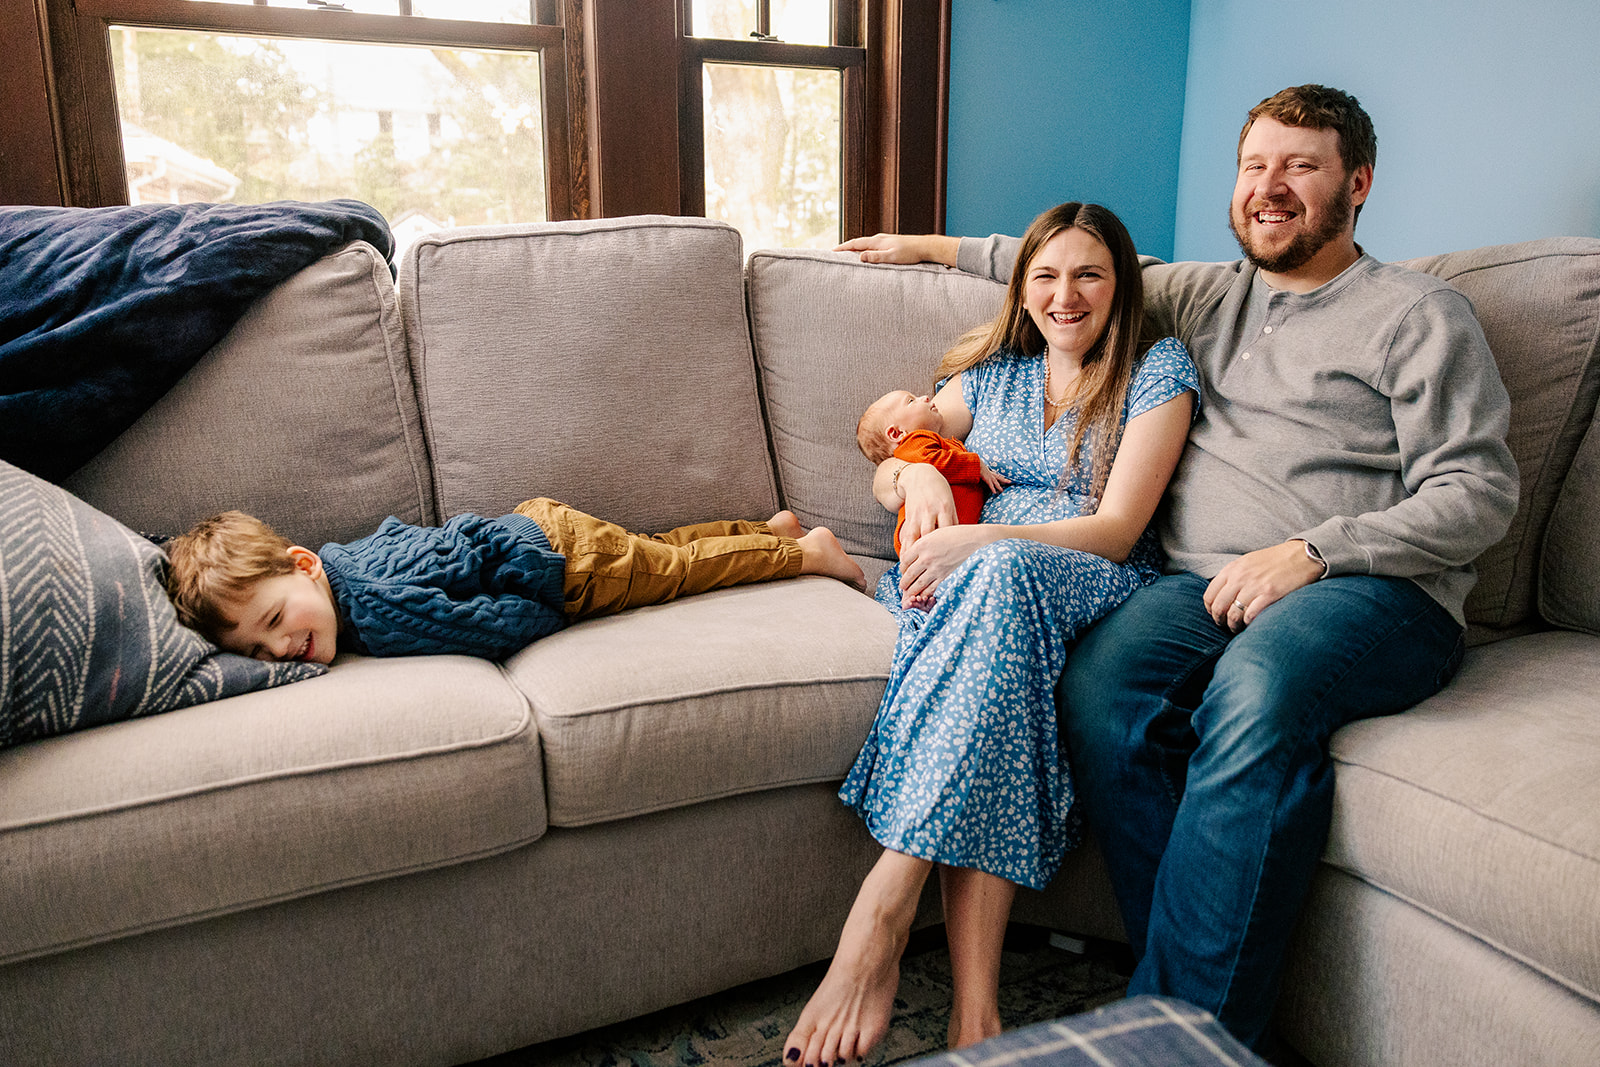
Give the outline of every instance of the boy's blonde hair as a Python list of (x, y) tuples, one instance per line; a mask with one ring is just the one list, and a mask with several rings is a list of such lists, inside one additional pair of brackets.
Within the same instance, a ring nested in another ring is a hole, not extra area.
[(877, 465), (893, 455), (893, 449), (884, 432), (887, 426), (884, 410), (896, 391), (892, 391), (870, 404), (858, 422), (857, 433), (858, 446), (867, 459)]
[(241, 600), (256, 582), (293, 572), (295, 564), (289, 553), (292, 543), (259, 519), (236, 510), (216, 514), (165, 545), (169, 561), (166, 586), (181, 622), (209, 637), (228, 631), (235, 624), (222, 613), (225, 602)]

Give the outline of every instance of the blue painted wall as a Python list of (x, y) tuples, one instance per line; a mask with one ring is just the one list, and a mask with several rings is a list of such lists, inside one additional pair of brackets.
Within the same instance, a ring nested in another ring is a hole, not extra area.
[(1121, 215), (1140, 250), (1166, 258), (1172, 255), (1190, 12), (1190, 0), (954, 0), (952, 17), (946, 232), (953, 234), (1021, 233), (1037, 213), (1071, 198), (1103, 203)]
[(1358, 225), (1357, 239), (1378, 258), (1397, 259), (1550, 235), (1600, 236), (1600, 0), (1192, 0), (956, 0), (953, 9), (946, 233), (1020, 232), (1039, 210), (1068, 198), (1099, 200), (1122, 214), (1141, 250), (1166, 258), (1217, 260), (1239, 255), (1226, 223), (1238, 130), (1249, 107), (1284, 86), (1318, 81), (1354, 92), (1375, 120), (1380, 144), (1375, 189)]
[(1356, 239), (1372, 254), (1385, 261), (1554, 235), (1600, 236), (1600, 2), (1589, 0), (1363, 0), (1193, 0), (1174, 254), (1181, 259), (1236, 259), (1239, 251), (1227, 227), (1226, 207), (1233, 188), (1237, 139), (1246, 111), (1261, 99), (1288, 85), (1319, 81), (1354, 93), (1373, 118), (1379, 140), (1374, 190), (1360, 218)]

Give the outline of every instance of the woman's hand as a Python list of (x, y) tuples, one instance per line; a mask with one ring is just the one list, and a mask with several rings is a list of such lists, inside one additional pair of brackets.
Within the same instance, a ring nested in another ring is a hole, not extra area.
[(901, 571), (900, 584), (903, 596), (908, 601), (932, 596), (937, 585), (973, 553), (985, 545), (1008, 536), (1005, 527), (991, 524), (950, 525), (930, 532), (908, 545), (902, 534)]
[(902, 552), (927, 534), (942, 527), (955, 526), (958, 520), (953, 494), (948, 482), (932, 464), (917, 463), (908, 465), (901, 470), (897, 483), (903, 498), (906, 515), (900, 531)]

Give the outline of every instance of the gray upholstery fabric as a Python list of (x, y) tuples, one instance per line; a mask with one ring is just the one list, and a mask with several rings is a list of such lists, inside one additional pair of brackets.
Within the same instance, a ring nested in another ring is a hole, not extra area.
[(534, 845), (490, 858), (330, 892), (113, 942), (87, 953), (61, 954), (0, 969), (0, 1063), (52, 1067), (102, 1063), (164, 1065), (457, 1064), (645, 1013), (828, 957), (859, 883), (881, 850), (826, 784), (742, 796), (577, 831), (553, 831)]
[(538, 742), (526, 705), (493, 664), (461, 656), (380, 660), (343, 657), (327, 675), (294, 685), (0, 751), (0, 895), (6, 918), (0, 925), (0, 964), (341, 886), (485, 855), (534, 840), (545, 828)]
[(301, 271), (255, 303), (226, 337), (128, 431), (66, 481), (72, 492), (144, 533), (176, 534), (216, 511), (237, 508), (257, 515), (297, 542), (316, 547), (329, 540), (350, 540), (370, 533), (389, 514), (410, 522), (432, 522), (431, 489), (403, 333), (387, 261), (370, 246), (359, 241)]
[(1583, 634), (1550, 631), (1496, 642), (1471, 650), (1457, 678), (1441, 693), (1402, 715), (1354, 723), (1334, 736), (1332, 750), (1337, 769), (1335, 813), (1325, 860), (1502, 950), (1596, 1002), (1600, 1002), (1600, 796), (1600, 639)]
[(1600, 636), (1600, 418), (1596, 419), (1584, 438), (1551, 513), (1539, 574), (1539, 606), (1541, 615), (1550, 623)]
[(543, 743), (551, 825), (568, 827), (616, 819), (735, 794), (810, 782), (842, 780), (860, 747), (886, 682), (896, 634), (893, 618), (873, 600), (830, 578), (803, 578), (734, 588), (582, 623), (545, 638), (509, 659), (507, 672), (532, 705)]
[(1430, 1064), (1469, 1067), (1580, 1067), (1600, 1063), (1600, 1006), (1427, 912), (1341, 872), (1324, 868), (1315, 883), (1291, 953), (1276, 1025), (1293, 1046), (1318, 1065), (1366, 1067)]
[(938, 359), (962, 333), (996, 314), (1005, 290), (996, 283), (939, 266), (889, 267), (863, 264), (855, 254), (766, 249), (752, 254), (746, 269), (752, 331), (784, 500), (806, 525), (827, 525), (852, 554), (891, 559), (894, 518), (871, 497), (872, 467), (856, 446), (855, 429), (865, 406), (890, 389), (930, 390)]
[(1478, 559), (1478, 581), (1465, 604), (1469, 623), (1497, 630), (1534, 621), (1539, 550), (1555, 499), (1579, 443), (1592, 418), (1600, 390), (1600, 238), (1551, 238), (1475, 249), (1409, 261), (1403, 264), (1446, 279), (1470, 298), (1496, 358), (1513, 404), (1508, 442), (1522, 474), (1519, 507), (1507, 536)]
[(418, 374), (441, 514), (503, 514), (525, 498), (547, 496), (643, 533), (708, 519), (765, 519), (778, 508), (745, 320), (739, 233), (725, 224), (692, 218), (639, 217), (499, 228), (468, 228), (422, 239), (409, 249), (400, 266), (401, 302)]

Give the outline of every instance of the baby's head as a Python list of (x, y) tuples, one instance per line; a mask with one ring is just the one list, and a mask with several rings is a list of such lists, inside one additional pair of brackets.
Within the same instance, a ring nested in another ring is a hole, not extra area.
[(262, 521), (239, 511), (228, 511), (207, 519), (165, 545), (170, 563), (166, 585), (180, 620), (226, 650), (263, 660), (331, 662), (336, 649), (339, 615), (318, 554), (288, 541)]
[(859, 421), (857, 433), (858, 445), (865, 456), (874, 463), (880, 463), (891, 456), (895, 447), (913, 430), (927, 430), (943, 434), (944, 420), (931, 396), (914, 394), (905, 390), (895, 390), (887, 393), (869, 406)]

